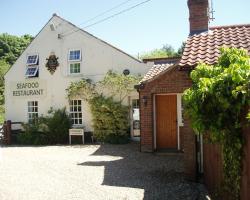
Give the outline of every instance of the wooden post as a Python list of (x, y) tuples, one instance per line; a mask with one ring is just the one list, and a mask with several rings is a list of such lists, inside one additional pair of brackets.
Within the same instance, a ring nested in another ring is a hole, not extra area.
[(4, 121), (3, 128), (3, 144), (5, 144), (6, 146), (7, 140), (6, 142), (7, 134), (7, 123), (8, 122)]
[(11, 120), (7, 120), (6, 127), (6, 144), (9, 145), (11, 144)]

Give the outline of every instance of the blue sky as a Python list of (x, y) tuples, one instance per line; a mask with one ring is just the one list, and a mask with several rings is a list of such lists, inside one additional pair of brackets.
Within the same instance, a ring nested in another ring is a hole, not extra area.
[[(188, 34), (189, 30), (187, 0), (152, 0), (147, 3), (102, 23), (91, 27), (85, 30), (119, 48), (133, 55), (156, 48), (160, 48), (164, 44), (169, 44), (177, 49), (186, 38)], [(34, 0), (0, 0), (0, 33), (8, 33), (16, 35), (20, 35), (27, 34), (36, 35), (53, 14), (56, 13), (76, 25), (80, 24), (92, 17), (125, 1), (126, 0)], [(250, 0), (213, 0), (216, 20), (212, 21), (210, 26), (237, 24), (243, 24), (250, 23)], [(99, 20), (145, 0), (130, 0), (128, 3), (113, 11), (97, 19)], [(88, 25), (84, 23), (81, 27)]]

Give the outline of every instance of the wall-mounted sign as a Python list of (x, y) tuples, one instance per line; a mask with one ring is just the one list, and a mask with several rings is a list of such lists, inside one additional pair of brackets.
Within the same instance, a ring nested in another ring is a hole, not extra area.
[(46, 66), (50, 73), (53, 74), (58, 66), (59, 66), (58, 57), (55, 57), (57, 56), (53, 53), (51, 53), (51, 56), (50, 54), (49, 58), (45, 59), (47, 60)]
[(38, 80), (34, 81), (28, 81), (12, 82), (11, 85), (11, 96), (16, 97), (42, 97), (46, 95), (46, 82), (42, 80)]

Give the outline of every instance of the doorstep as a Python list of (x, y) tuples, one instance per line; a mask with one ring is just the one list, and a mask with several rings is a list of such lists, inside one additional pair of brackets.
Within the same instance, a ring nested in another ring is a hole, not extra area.
[(177, 155), (175, 156), (183, 155), (183, 151), (182, 150), (172, 149), (157, 149), (159, 150), (155, 150), (154, 154), (157, 155)]

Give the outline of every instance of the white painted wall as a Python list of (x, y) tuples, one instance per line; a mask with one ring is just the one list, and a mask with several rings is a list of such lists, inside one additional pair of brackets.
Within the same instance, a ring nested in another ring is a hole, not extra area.
[[(27, 102), (33, 100), (37, 100), (38, 102), (39, 115), (46, 115), (50, 107), (57, 108), (67, 107), (69, 110), (68, 102), (65, 89), (69, 86), (70, 82), (79, 80), (82, 78), (89, 78), (95, 81), (101, 80), (107, 71), (111, 69), (118, 73), (122, 73), (124, 69), (129, 69), (131, 73), (135, 75), (139, 74), (144, 75), (151, 66), (142, 63), (117, 49), (98, 39), (84, 31), (80, 30), (68, 36), (58, 39), (58, 34), (63, 34), (69, 30), (78, 29), (68, 22), (57, 16), (53, 16), (15, 63), (5, 76), (5, 83), (6, 87), (5, 96), (5, 104), (6, 112), (5, 119), (7, 120), (27, 122)], [(41, 81), (41, 80), (45, 82), (46, 95), (42, 97), (13, 97), (12, 91), (13, 93), (12, 85), (19, 81), (23, 82), (32, 81)], [(69, 49), (81, 49), (82, 53), (81, 74), (73, 76), (68, 74), (68, 53)], [(27, 55), (39, 53), (39, 78), (25, 78)], [(46, 60), (53, 51), (58, 58), (59, 66), (52, 76), (45, 66)], [(83, 106), (83, 117), (84, 125), (87, 131), (92, 130), (91, 125), (91, 115), (88, 107), (85, 103)], [(56, 31), (51, 31), (50, 26), (53, 22)]]

